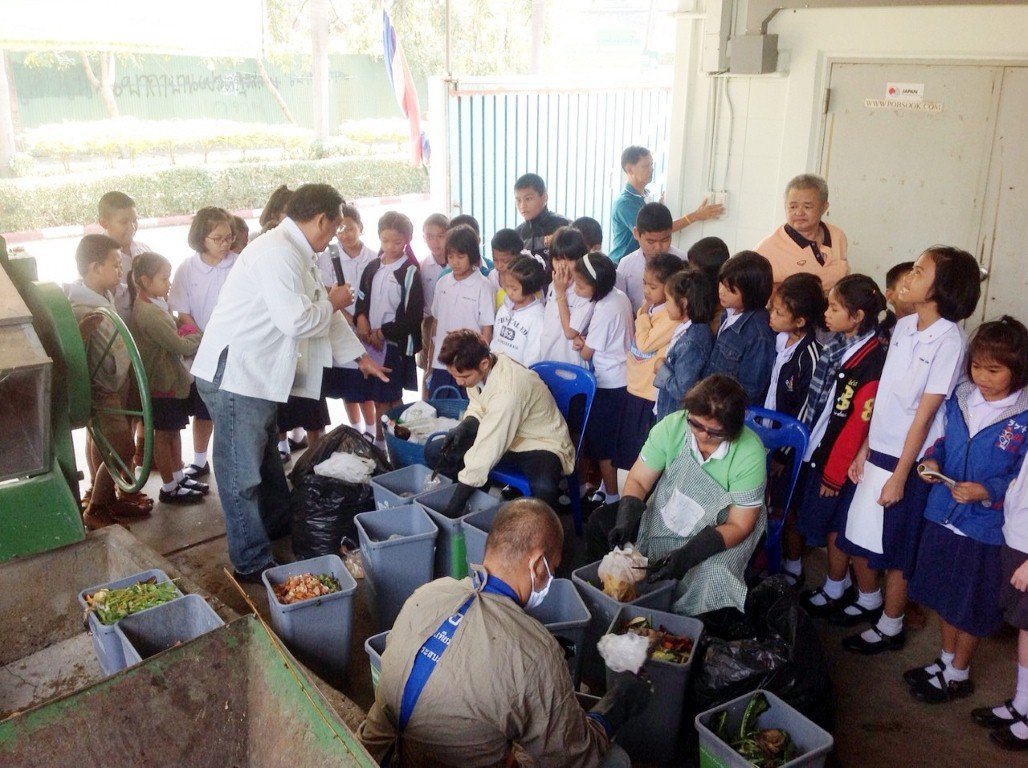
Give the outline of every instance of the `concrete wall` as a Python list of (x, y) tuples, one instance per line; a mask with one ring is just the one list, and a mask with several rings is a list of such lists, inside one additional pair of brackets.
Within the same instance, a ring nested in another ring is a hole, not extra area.
[[(798, 173), (817, 170), (820, 154), (823, 95), (831, 59), (908, 60), (960, 60), (1028, 63), (1028, 10), (1026, 6), (866, 8), (781, 11), (772, 21), (768, 32), (780, 35), (778, 73), (758, 76), (721, 77), (735, 113), (731, 121), (723, 98), (715, 132), (711, 127), (713, 78), (699, 71), (703, 3), (683, 2), (678, 21), (677, 61), (672, 110), (672, 140), (667, 201), (675, 215), (692, 210), (707, 192), (711, 156), (715, 171), (713, 188), (728, 191), (728, 213), (722, 220), (688, 228), (679, 238), (683, 247), (708, 234), (722, 237), (733, 251), (750, 248), (784, 219), (782, 192), (786, 181)], [(719, 143), (712, 156), (711, 137)]]

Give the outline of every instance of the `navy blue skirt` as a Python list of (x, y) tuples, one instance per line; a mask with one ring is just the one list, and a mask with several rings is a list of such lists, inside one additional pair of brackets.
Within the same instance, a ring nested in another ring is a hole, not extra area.
[(308, 430), (317, 430), (325, 428), (330, 422), (330, 418), (325, 398), (315, 399), (290, 395), (286, 403), (279, 403), (277, 407), (277, 426), (279, 432), (285, 432), (299, 427)]
[(1002, 570), (1000, 596), (1000, 606), (1004, 613), (1005, 621), (1020, 630), (1028, 632), (1028, 592), (1023, 592), (1015, 588), (1010, 582), (1011, 578), (1016, 570), (1021, 567), (1028, 558), (1028, 554), (1005, 545), (1001, 545), (1000, 558)]
[(384, 363), (384, 367), (391, 369), (388, 375), (390, 381), (384, 382), (376, 378), (368, 379), (368, 395), (366, 399), (370, 399), (380, 403), (398, 402), (402, 400), (404, 389), (411, 391), (417, 391), (417, 370), (414, 356), (403, 355), (395, 344), (387, 343)]
[(190, 385), (189, 406), (189, 413), (197, 419), (211, 421), (211, 416), (205, 404), (197, 391), (195, 381)]
[(597, 388), (590, 411), (583, 439), (583, 455), (594, 460), (609, 460), (615, 458), (618, 441), (619, 425), (627, 396), (626, 386), (617, 388)]
[(798, 489), (794, 497), (799, 496), (799, 502), (797, 506), (796, 530), (800, 533), (809, 547), (825, 547), (830, 533), (840, 534), (845, 531), (846, 515), (856, 487), (852, 482), (846, 481), (836, 496), (821, 496), (822, 472), (806, 463), (806, 486)]
[(915, 565), (909, 581), (908, 591), (910, 598), (934, 610), (949, 624), (976, 637), (987, 637), (999, 629), (1004, 618), (1000, 603), (1002, 571), (999, 545), (987, 544), (956, 533), (938, 523), (926, 521), (922, 535)]
[(617, 438), (612, 457), (613, 462), (616, 467), (627, 470), (631, 468), (637, 459), (655, 421), (654, 402), (627, 392), (626, 391), (617, 430)]
[(340, 398), (349, 403), (360, 403), (374, 399), (371, 393), (370, 382), (359, 369), (333, 367), (324, 369), (322, 392), (324, 397)]
[[(883, 524), (883, 553), (875, 553), (861, 547), (848, 540), (843, 533), (837, 539), (838, 548), (851, 556), (866, 558), (869, 568), (876, 570), (900, 570), (909, 580), (915, 562), (924, 524), (924, 514), (931, 485), (921, 480), (914, 465), (908, 476), (904, 488), (904, 495), (900, 502), (885, 510)], [(868, 461), (887, 471), (894, 471), (898, 459), (871, 450)]]

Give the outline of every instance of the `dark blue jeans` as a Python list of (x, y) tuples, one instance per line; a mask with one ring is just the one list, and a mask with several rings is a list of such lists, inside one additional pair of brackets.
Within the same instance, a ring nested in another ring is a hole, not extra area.
[(213, 383), (196, 378), (197, 389), (211, 415), (214, 425), (212, 463), (226, 525), (229, 555), (235, 569), (242, 573), (251, 573), (267, 567), (273, 559), (269, 540), (285, 535), (289, 529), (289, 489), (277, 447), (276, 402), (231, 393), (220, 388), (225, 358), (224, 353)]

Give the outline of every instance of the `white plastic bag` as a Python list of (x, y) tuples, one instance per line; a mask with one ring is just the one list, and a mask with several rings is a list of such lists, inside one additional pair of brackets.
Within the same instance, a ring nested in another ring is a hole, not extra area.
[(620, 602), (629, 602), (637, 597), (636, 583), (642, 581), (646, 575), (645, 567), (648, 563), (648, 559), (629, 544), (622, 548), (618, 546), (602, 558), (597, 572), (604, 592)]
[(649, 638), (630, 632), (622, 635), (608, 634), (601, 637), (597, 643), (597, 650), (608, 668), (615, 673), (625, 671), (637, 674), (646, 661), (649, 654)]
[(335, 452), (326, 459), (313, 467), (314, 473), (318, 475), (328, 477), (355, 485), (367, 483), (372, 475), (376, 466), (374, 461), (368, 458), (364, 458), (351, 453)]

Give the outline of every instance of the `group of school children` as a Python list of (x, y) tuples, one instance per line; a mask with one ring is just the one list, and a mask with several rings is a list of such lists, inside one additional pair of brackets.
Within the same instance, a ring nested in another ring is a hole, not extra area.
[[(378, 220), (378, 253), (363, 244), (360, 212), (345, 204), (336, 242), (316, 258), (323, 284), (347, 283), (358, 299), (347, 311), (367, 352), (390, 371), (388, 383), (365, 378), (354, 365), (326, 371), (322, 399), (292, 398), (279, 409), (280, 451), (284, 462), (299, 441), (286, 433), (299, 427), (315, 442), (329, 423), (326, 396), (344, 399), (349, 420), (373, 442), (383, 441), (382, 416), (417, 387), (417, 367), (424, 368), (423, 397), (459, 386), (437, 357), (447, 332), (475, 329), (499, 352), (526, 366), (549, 359), (591, 369), (598, 387), (583, 441), (583, 462), (593, 465), (602, 481), (589, 500), (594, 504), (618, 501), (617, 468), (631, 469), (653, 424), (679, 408), (684, 394), (699, 380), (715, 372), (737, 377), (752, 403), (801, 420), (812, 435), (786, 522), (784, 571), (799, 588), (804, 584), (802, 557), (806, 547), (828, 547), (828, 573), (823, 585), (800, 594), (807, 612), (837, 624), (870, 627), (842, 641), (847, 650), (869, 655), (904, 647), (907, 596), (939, 612), (942, 629), (940, 658), (903, 674), (914, 695), (927, 702), (943, 702), (971, 695), (970, 663), (977, 645), (1007, 621), (1020, 630), (1016, 695), (1001, 706), (977, 708), (972, 715), (1005, 748), (1028, 748), (1028, 470), (1022, 470), (1028, 431), (1028, 330), (1011, 316), (981, 325), (968, 345), (958, 323), (972, 315), (980, 297), (979, 265), (966, 251), (938, 245), (888, 272), (885, 292), (868, 275), (848, 274), (825, 293), (818, 276), (800, 272), (774, 286), (770, 262), (751, 250), (732, 255), (720, 238), (703, 238), (684, 254), (671, 246), (672, 213), (660, 202), (642, 205), (632, 233), (640, 247), (615, 263), (602, 252), (602, 227), (591, 217), (572, 222), (548, 210), (545, 183), (530, 173), (515, 182), (515, 201), (524, 221), (517, 229), (501, 229), (490, 238), (491, 270), (483, 256), (480, 228), (471, 216), (430, 215), (421, 228), (428, 255), (419, 262), (414, 253), (414, 224), (403, 214), (389, 211)], [(171, 263), (134, 240), (136, 214), (131, 197), (112, 191), (100, 201), (100, 221), (108, 234), (85, 236), (76, 253), (81, 278), (68, 292), (79, 309), (111, 302), (129, 321), (150, 380), (162, 503), (190, 503), (203, 499), (211, 423), (182, 360), (195, 352), (226, 276), (250, 236), (245, 221), (215, 207), (199, 210), (188, 233), (192, 254), (171, 277)], [(94, 486), (85, 521), (94, 527), (147, 514), (152, 502), (142, 495), (117, 497), (93, 458)], [(280, 223), (291, 191), (279, 187), (259, 220), (265, 231)], [(184, 465), (179, 434), (193, 420), (194, 460)], [(133, 457), (132, 435), (125, 433), (114, 446), (126, 461)], [(110, 395), (124, 388), (125, 370), (111, 370)]]

